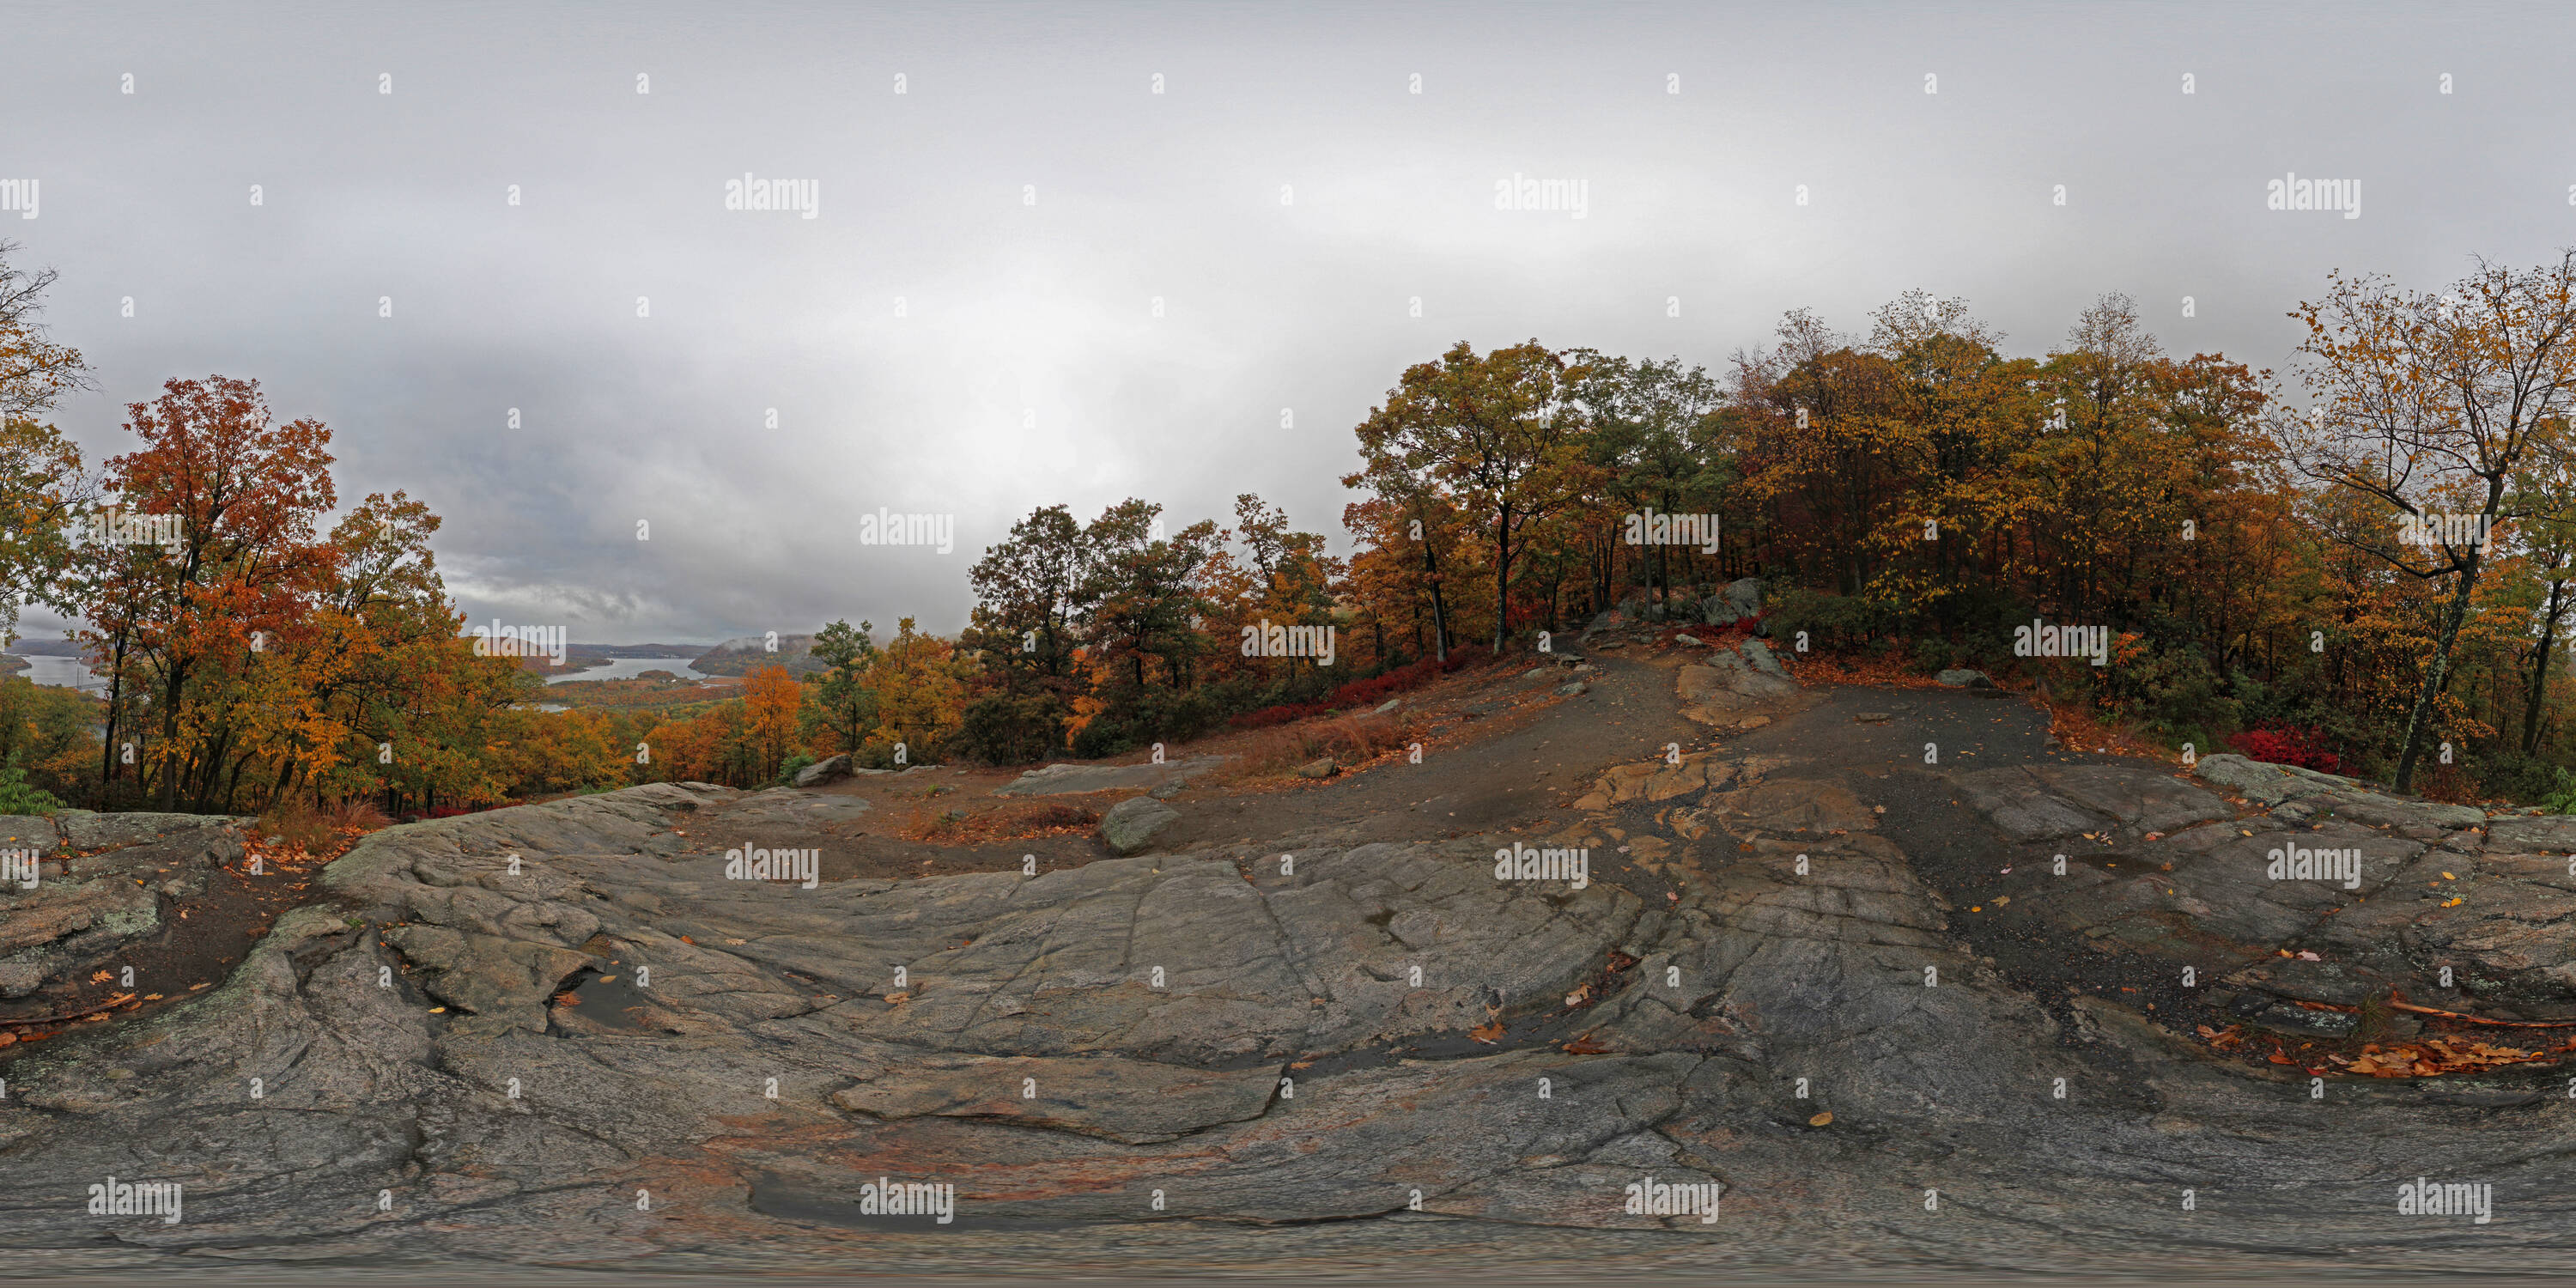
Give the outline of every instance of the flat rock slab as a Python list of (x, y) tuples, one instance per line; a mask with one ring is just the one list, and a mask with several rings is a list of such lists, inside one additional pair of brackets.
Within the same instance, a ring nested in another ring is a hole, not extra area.
[(1211, 755), (1160, 764), (1116, 765), (1055, 764), (1023, 775), (1019, 780), (991, 791), (994, 796), (1036, 796), (1085, 793), (1112, 790), (1146, 790), (1203, 775), (1226, 763), (1232, 757)]
[[(753, 833), (772, 833), (855, 819), (871, 811), (870, 803), (861, 796), (782, 787), (768, 789), (708, 810), (709, 817), (697, 825), (702, 835), (721, 838), (730, 843), (766, 841), (769, 837)], [(741, 834), (728, 835), (727, 829), (739, 829)]]
[(2173, 832), (2193, 824), (2231, 817), (2233, 811), (2224, 800), (2201, 788), (2172, 776), (2123, 765), (2040, 765), (2033, 769), (2041, 783), (2072, 801), (2142, 831)]
[(89, 849), (134, 845), (158, 840), (170, 835), (236, 823), (247, 826), (253, 819), (170, 813), (127, 813), (105, 814), (69, 809), (56, 812), (52, 820), (63, 839), (76, 848)]
[(61, 834), (51, 819), (43, 816), (0, 816), (0, 850), (32, 850), (47, 853), (64, 844)]
[(2036, 765), (1973, 771), (1955, 776), (1973, 806), (1987, 813), (1997, 828), (2014, 841), (2048, 840), (2125, 826), (2139, 832), (2173, 832), (2194, 824), (2228, 817), (2233, 813), (2224, 800), (2194, 785), (2151, 771), (2116, 765)]
[(912, 1063), (882, 1078), (834, 1093), (830, 1099), (838, 1106), (890, 1121), (927, 1115), (989, 1119), (1136, 1144), (1163, 1143), (1200, 1129), (1259, 1118), (1280, 1086), (1280, 1064), (1224, 1073), (1122, 1058), (953, 1057)]

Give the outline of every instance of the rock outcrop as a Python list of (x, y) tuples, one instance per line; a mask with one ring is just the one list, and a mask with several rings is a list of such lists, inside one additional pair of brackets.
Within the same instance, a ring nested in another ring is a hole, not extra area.
[(1708, 650), (1706, 662), (1681, 666), (1676, 682), (1684, 716), (1705, 724), (1730, 723), (1734, 715), (1795, 694), (1801, 688), (1760, 640), (1746, 640), (1736, 648), (1716, 647)]
[[(2493, 1184), (2499, 1218), (2479, 1233), (2480, 1265), (2564, 1266), (2576, 1252), (2561, 1159), (2576, 1131), (2556, 1084), (2381, 1089), (2341, 1082), (2320, 1106), (2304, 1072), (2221, 1065), (2120, 994), (2038, 990), (1976, 946), (2026, 932), (2041, 954), (2202, 968), (2260, 1017), (2402, 980), (2428, 997), (2536, 1005), (2563, 995), (2575, 822), (2542, 817), (2449, 827), (2439, 810), (2342, 785), (2243, 807), (2191, 782), (2135, 764), (1920, 771), (1927, 812), (1898, 826), (1836, 766), (1701, 750), (1604, 772), (1561, 833), (1382, 844), (1352, 826), (1043, 871), (804, 883), (778, 858), (837, 843), (812, 826), (841, 796), (665, 784), (381, 831), (326, 870), (331, 902), (290, 912), (220, 988), (132, 1022), (67, 1033), (14, 1060), (0, 1117), (0, 1241), (21, 1268), (159, 1270), (223, 1260), (387, 1265), (428, 1258), (728, 1271), (987, 1264), (997, 1243), (1071, 1267), (1431, 1254), (1508, 1233), (1517, 1252), (1674, 1265), (2054, 1267), (2192, 1246), (2274, 1258), (2400, 1257), (2452, 1249), (2470, 1226), (2392, 1216), (2393, 1170)], [(184, 1185), (186, 1220), (91, 1216), (81, 1196), (106, 1177)], [(870, 1215), (858, 1197), (881, 1180), (954, 1185), (952, 1231)], [(2266, 877), (2268, 850), (2359, 851), (2358, 884)], [(1725, 1196), (1718, 1221), (1627, 1201), (1641, 1183)], [(1969, 911), (1945, 888), (1971, 879), (2015, 884)], [(1922, 821), (1937, 815), (1979, 832), (1965, 844)], [(1731, 650), (1748, 682), (1780, 679)], [(2427, 970), (2466, 966), (2449, 994)]]
[(242, 838), (232, 818), (171, 814), (102, 815), (68, 809), (51, 818), (0, 818), (0, 848), (20, 863), (18, 880), (0, 881), (0, 1000), (24, 999), (41, 991), (64, 992), (96, 971), (118, 964), (137, 943), (166, 934), (168, 909), (203, 892), (215, 868), (243, 858)]

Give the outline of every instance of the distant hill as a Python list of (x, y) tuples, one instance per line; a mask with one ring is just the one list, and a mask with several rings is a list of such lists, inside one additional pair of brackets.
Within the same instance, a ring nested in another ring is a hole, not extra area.
[(12, 674), (29, 669), (30, 665), (23, 657), (0, 655), (0, 675)]
[(80, 646), (73, 642), (62, 640), (21, 639), (7, 648), (6, 653), (29, 656), (80, 657)]
[(766, 637), (752, 636), (726, 641), (696, 658), (693, 664), (700, 672), (711, 675), (742, 676), (761, 666), (778, 665), (798, 674), (823, 670), (824, 664), (809, 654), (814, 635), (779, 635), (777, 652), (766, 650)]
[(621, 645), (596, 644), (573, 642), (568, 645), (567, 652), (571, 655), (612, 658), (693, 658), (707, 651), (709, 646), (702, 643), (652, 643)]

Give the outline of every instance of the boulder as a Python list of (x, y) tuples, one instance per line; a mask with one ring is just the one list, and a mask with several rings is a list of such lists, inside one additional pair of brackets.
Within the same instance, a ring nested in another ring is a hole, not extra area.
[(1300, 778), (1319, 779), (1330, 778), (1338, 772), (1340, 767), (1332, 757), (1322, 757), (1301, 766), (1295, 771)]
[(1940, 671), (1935, 678), (1937, 683), (1947, 687), (1986, 689), (1995, 687), (1989, 677), (1981, 671), (1972, 669), (1953, 668)]
[(839, 754), (808, 766), (798, 772), (794, 780), (794, 786), (801, 788), (812, 788), (851, 777), (850, 757), (845, 754)]
[(1738, 651), (1754, 670), (1762, 674), (1784, 680), (1791, 680), (1785, 668), (1781, 665), (1764, 642), (1748, 639), (1738, 646)]
[(1155, 836), (1180, 819), (1179, 811), (1150, 795), (1130, 798), (1111, 809), (1101, 822), (1101, 834), (1113, 852), (1122, 856), (1134, 855), (1150, 847)]

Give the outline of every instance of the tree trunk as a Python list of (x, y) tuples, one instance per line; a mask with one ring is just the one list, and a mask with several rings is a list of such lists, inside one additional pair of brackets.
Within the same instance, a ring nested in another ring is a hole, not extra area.
[(1429, 587), (1433, 614), (1433, 629), (1436, 655), (1445, 665), (1446, 657), (1446, 637), (1445, 605), (1434, 545), (1429, 539), (1426, 529), (1423, 545), (1427, 583)]
[(2446, 680), (2449, 658), (2461, 629), (2481, 568), (2481, 554), (2473, 548), (2460, 576), (2460, 582), (2444, 620), (2434, 656), (2427, 667), (2418, 697), (2411, 709), (2393, 787), (2398, 793), (2410, 792), (2424, 734), (2429, 726), (2434, 699)]
[(2551, 581), (2549, 601), (2544, 619), (2544, 630), (2537, 650), (2524, 720), (2523, 751), (2525, 756), (2536, 755), (2541, 731), (2541, 715), (2555, 641), (2555, 630), (2562, 612), (2562, 597), (2567, 581)]

